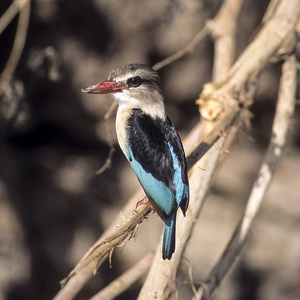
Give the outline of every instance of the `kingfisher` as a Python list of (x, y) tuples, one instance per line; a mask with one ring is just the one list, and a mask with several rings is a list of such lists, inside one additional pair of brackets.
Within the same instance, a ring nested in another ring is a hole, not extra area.
[(189, 198), (189, 187), (185, 154), (180, 137), (175, 127), (166, 115), (163, 95), (160, 84), (160, 78), (157, 72), (147, 65), (141, 64), (127, 64), (116, 67), (109, 73), (108, 80), (83, 88), (82, 92), (93, 94), (105, 94), (110, 93), (118, 105), (116, 120), (116, 129), (118, 142), (146, 194), (145, 201), (140, 201), (151, 206), (158, 214), (165, 223), (162, 250), (162, 258), (170, 260), (175, 250), (175, 236), (177, 212), (180, 207), (184, 217), (188, 208)]

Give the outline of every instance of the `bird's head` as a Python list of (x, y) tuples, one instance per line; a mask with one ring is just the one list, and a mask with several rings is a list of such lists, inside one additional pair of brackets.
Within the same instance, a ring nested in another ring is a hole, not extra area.
[(94, 94), (104, 94), (111, 93), (120, 106), (127, 108), (139, 108), (152, 115), (163, 117), (165, 114), (165, 110), (160, 85), (160, 79), (158, 73), (148, 66), (141, 64), (129, 64), (115, 67), (110, 73), (107, 80), (84, 88), (80, 91), (87, 93)]

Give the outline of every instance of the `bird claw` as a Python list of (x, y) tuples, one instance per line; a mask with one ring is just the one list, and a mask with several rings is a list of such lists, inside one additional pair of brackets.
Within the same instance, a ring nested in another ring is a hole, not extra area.
[(150, 206), (151, 210), (154, 210), (154, 208), (150, 202), (147, 196), (146, 195), (143, 199), (137, 202), (136, 207), (137, 208), (141, 205), (146, 205)]

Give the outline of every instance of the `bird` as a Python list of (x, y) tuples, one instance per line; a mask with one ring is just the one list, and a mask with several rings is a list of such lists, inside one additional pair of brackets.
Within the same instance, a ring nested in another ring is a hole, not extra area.
[(165, 223), (164, 229), (162, 251), (162, 258), (170, 260), (175, 250), (176, 222), (177, 212), (179, 207), (185, 217), (189, 202), (189, 188), (186, 159), (183, 146), (177, 130), (166, 114), (159, 74), (147, 65), (135, 63), (115, 67), (109, 74), (108, 80), (83, 88), (81, 92), (93, 94), (110, 94), (118, 104), (116, 120), (116, 128), (118, 143), (130, 164), (146, 195), (144, 203), (148, 203), (158, 214)]

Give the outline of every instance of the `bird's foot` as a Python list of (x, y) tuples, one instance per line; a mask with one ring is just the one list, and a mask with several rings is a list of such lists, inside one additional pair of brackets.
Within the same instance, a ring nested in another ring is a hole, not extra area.
[(141, 205), (146, 205), (150, 206), (151, 210), (155, 210), (154, 209), (152, 205), (146, 195), (143, 199), (137, 202), (136, 207), (137, 208)]

